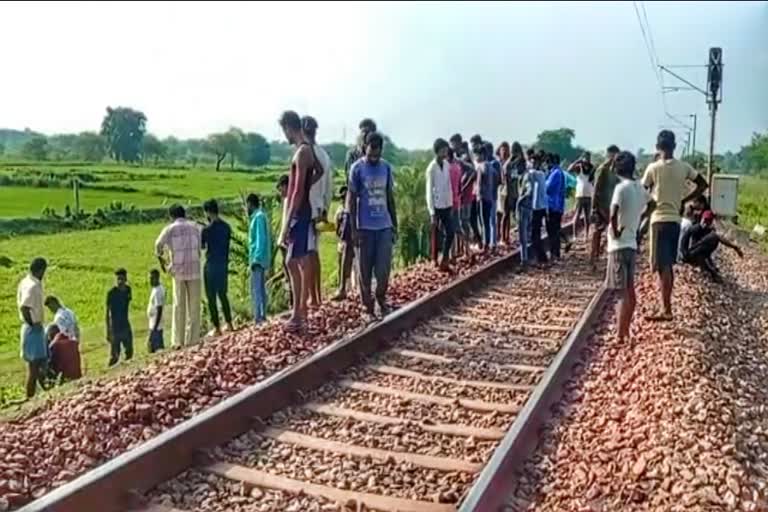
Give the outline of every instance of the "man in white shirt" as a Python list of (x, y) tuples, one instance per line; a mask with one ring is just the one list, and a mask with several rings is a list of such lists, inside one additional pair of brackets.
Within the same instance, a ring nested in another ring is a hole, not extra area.
[(585, 228), (584, 233), (585, 244), (589, 238), (590, 220), (592, 208), (592, 198), (594, 191), (594, 183), (595, 169), (591, 161), (591, 152), (585, 152), (581, 157), (569, 166), (568, 171), (574, 174), (576, 178), (576, 187), (575, 191), (576, 211), (573, 227), (575, 238), (576, 230), (576, 224), (578, 223), (579, 217), (583, 215)]
[(620, 180), (613, 192), (610, 210), (610, 228), (607, 235), (608, 264), (606, 278), (606, 287), (622, 292), (618, 320), (618, 336), (620, 343), (629, 338), (630, 326), (636, 303), (636, 297), (634, 283), (635, 265), (637, 249), (637, 232), (641, 218), (651, 197), (642, 185), (633, 179), (635, 168), (635, 158), (630, 152), (622, 151), (617, 156), (615, 162), (615, 170)]
[(439, 265), (440, 269), (444, 271), (450, 270), (449, 264), (450, 252), (453, 243), (454, 231), (452, 210), (453, 204), (453, 193), (450, 178), (449, 164), (447, 158), (450, 146), (448, 142), (440, 138), (434, 142), (433, 148), (436, 157), (431, 161), (426, 170), (426, 201), (431, 220), (432, 234), (432, 257), (437, 262), (437, 240), (440, 230), (444, 231), (441, 238), (442, 246), (442, 258)]
[[(312, 211), (312, 222), (317, 223), (328, 222), (328, 211), (330, 207), (332, 198), (332, 187), (333, 171), (331, 159), (327, 152), (316, 141), (317, 121), (311, 116), (305, 116), (301, 118), (302, 132), (310, 145), (316, 162), (322, 169), (322, 174), (318, 180), (312, 184), (309, 193), (309, 199)], [(310, 283), (309, 304), (314, 307), (319, 307), (321, 300), (321, 267), (318, 250), (314, 250), (309, 253), (307, 269), (310, 274)]]
[(73, 311), (61, 304), (60, 300), (54, 296), (50, 296), (45, 299), (45, 305), (54, 315), (53, 321), (51, 325), (56, 325), (61, 333), (73, 341), (80, 341), (80, 331), (77, 318)]
[[(180, 348), (197, 343), (199, 339), (201, 316), (201, 231), (197, 224), (186, 219), (186, 212), (181, 205), (172, 205), (168, 211), (173, 222), (163, 229), (155, 244), (155, 251), (163, 272), (167, 271), (173, 278), (173, 296), (172, 343), (174, 347)], [(164, 253), (167, 248), (171, 254), (171, 263), (168, 267), (164, 258)]]
[(148, 344), (149, 352), (152, 353), (164, 349), (164, 337), (163, 332), (164, 318), (163, 314), (166, 303), (166, 292), (164, 287), (160, 281), (160, 272), (156, 269), (152, 269), (149, 276), (151, 289), (147, 310), (149, 334), (148, 339)]
[(41, 381), (42, 386), (43, 369), (49, 357), (48, 348), (43, 329), (44, 312), (43, 289), (42, 282), (47, 266), (46, 260), (42, 258), (36, 258), (30, 263), (29, 274), (22, 279), (18, 286), (17, 293), (17, 304), (22, 325), (20, 334), (21, 354), (22, 359), (28, 364), (28, 375), (26, 385), (27, 398), (31, 398), (35, 395), (37, 382)]

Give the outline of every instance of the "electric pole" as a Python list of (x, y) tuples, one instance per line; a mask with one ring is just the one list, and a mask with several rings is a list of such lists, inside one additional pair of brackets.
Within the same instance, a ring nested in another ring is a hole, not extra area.
[(714, 170), (714, 149), (716, 118), (717, 108), (722, 99), (721, 88), (723, 70), (722, 55), (722, 48), (710, 48), (707, 83), (708, 99), (707, 101), (710, 107), (711, 123), (708, 165), (708, 174), (707, 179), (711, 196), (712, 178)]
[(690, 114), (689, 117), (691, 117), (693, 120), (692, 134), (691, 151), (692, 156), (695, 157), (696, 138), (697, 120), (697, 114)]

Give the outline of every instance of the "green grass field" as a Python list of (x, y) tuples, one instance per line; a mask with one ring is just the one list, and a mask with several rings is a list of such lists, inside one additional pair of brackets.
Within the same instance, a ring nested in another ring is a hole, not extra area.
[[(158, 266), (153, 251), (154, 242), (163, 225), (159, 223), (60, 234), (21, 237), (6, 241), (0, 241), (0, 255), (10, 258), (12, 264), (7, 268), (0, 267), (0, 281), (5, 284), (0, 290), (0, 407), (4, 398), (17, 398), (21, 396), (25, 367), (19, 356), (19, 321), (16, 306), (16, 285), (24, 274), (32, 258), (43, 255), (50, 263), (44, 282), (45, 293), (56, 295), (77, 314), (83, 333), (81, 349), (87, 376), (94, 376), (105, 372), (108, 353), (104, 330), (104, 308), (106, 292), (114, 283), (114, 270), (121, 266), (128, 270), (134, 298), (131, 309), (137, 355), (144, 356), (147, 325), (145, 311), (149, 290), (147, 271)], [(335, 285), (335, 239), (333, 234), (323, 234), (321, 238), (321, 255), (324, 288), (329, 289)], [(248, 311), (247, 294), (242, 284), (243, 276), (231, 275), (230, 297), (236, 310), (244, 313)], [(163, 281), (170, 295), (172, 285), (167, 276)], [(168, 317), (166, 340), (170, 335), (170, 321)], [(46, 312), (49, 321), (52, 316)]]
[(751, 231), (756, 223), (768, 227), (768, 178), (752, 176), (741, 176), (739, 184), (738, 211), (739, 211), (739, 224), (745, 229)]
[[(74, 165), (66, 167), (44, 165), (17, 167), (12, 165), (0, 166), (0, 173), (33, 177), (51, 174), (58, 176), (69, 176), (80, 173), (90, 174), (99, 180), (80, 190), (81, 208), (90, 211), (107, 206), (115, 200), (127, 205), (133, 204), (137, 207), (158, 207), (177, 202), (184, 204), (197, 204), (211, 197), (223, 199), (236, 197), (242, 191), (265, 193), (273, 193), (276, 180), (283, 170), (274, 167), (270, 167), (249, 172), (235, 172), (200, 169), (185, 171), (134, 167), (105, 164), (101, 165)], [(49, 207), (62, 214), (66, 205), (74, 208), (74, 192), (68, 188), (40, 188), (28, 186), (0, 186), (0, 217), (12, 218), (40, 216), (43, 209)], [(97, 187), (130, 187), (138, 190), (134, 192), (102, 190)]]

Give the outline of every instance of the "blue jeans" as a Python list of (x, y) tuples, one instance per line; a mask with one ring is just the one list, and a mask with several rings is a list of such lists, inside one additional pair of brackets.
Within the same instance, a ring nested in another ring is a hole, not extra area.
[(494, 230), (493, 225), (495, 222), (495, 212), (493, 204), (493, 201), (485, 200), (481, 200), (480, 203), (481, 215), (483, 230), (483, 242), (485, 247), (490, 247), (493, 240), (493, 232)]
[(498, 205), (498, 199), (492, 200), (490, 225), (491, 233), (491, 246), (496, 247), (498, 243), (497, 222), (496, 214)]
[(251, 275), (250, 282), (254, 319), (257, 324), (266, 320), (267, 296), (265, 280), (265, 270), (260, 266), (256, 265), (251, 268)]
[(526, 263), (529, 259), (530, 227), (531, 227), (532, 211), (531, 209), (520, 205), (517, 212), (518, 228), (519, 241), (520, 247), (521, 262)]

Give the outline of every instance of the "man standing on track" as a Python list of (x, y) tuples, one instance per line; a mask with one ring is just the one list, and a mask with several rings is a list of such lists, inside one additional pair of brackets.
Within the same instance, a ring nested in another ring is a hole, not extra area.
[[(340, 278), (339, 290), (330, 300), (337, 301), (346, 299), (346, 286), (350, 279), (354, 265), (355, 250), (354, 246), (349, 238), (349, 229), (345, 229), (342, 234), (345, 235), (340, 238), (340, 253), (339, 272)], [(365, 140), (368, 134), (376, 132), (377, 127), (375, 122), (372, 119), (366, 118), (359, 123), (359, 134), (356, 146), (349, 151), (346, 156), (344, 169), (345, 173), (344, 180), (345, 185), (349, 183), (349, 176), (351, 168), (354, 164), (364, 156), (365, 150)], [(341, 218), (344, 224), (348, 224), (348, 217), (349, 213), (346, 209), (347, 198), (344, 199), (345, 209)]]
[(596, 172), (592, 203), (592, 213), (594, 228), (591, 247), (590, 258), (590, 264), (593, 270), (596, 270), (596, 265), (601, 252), (602, 236), (609, 224), (610, 206), (614, 188), (617, 182), (617, 178), (613, 169), (615, 157), (619, 152), (619, 147), (612, 145), (606, 149), (606, 159), (598, 168)]
[[(323, 147), (316, 143), (316, 135), (318, 124), (312, 116), (303, 116), (302, 121), (302, 131), (312, 150), (316, 163), (323, 168), (323, 175), (317, 182), (313, 183), (310, 192), (310, 202), (312, 206), (312, 220), (314, 224), (328, 222), (328, 210), (330, 206), (333, 192), (332, 187), (333, 170), (330, 157)], [(321, 278), (322, 270), (319, 255), (317, 248), (308, 255), (307, 266), (310, 274), (309, 279), (310, 283), (309, 302), (312, 307), (319, 307), (321, 303)]]
[(452, 214), (452, 222), (455, 234), (452, 250), (453, 257), (462, 255), (464, 238), (462, 232), (462, 225), (460, 216), (461, 202), (461, 182), (463, 170), (460, 160), (456, 158), (454, 150), (449, 147), (448, 158), (453, 201)]
[(634, 180), (635, 158), (630, 152), (619, 152), (615, 160), (616, 172), (620, 179), (614, 190), (610, 210), (610, 225), (607, 236), (607, 244), (608, 262), (606, 276), (606, 284), (607, 288), (622, 292), (618, 317), (618, 338), (621, 343), (630, 337), (630, 327), (636, 304), (636, 299), (634, 279), (636, 263), (637, 243), (637, 232), (642, 214), (651, 198), (642, 185)]
[(17, 306), (22, 324), (20, 334), (21, 356), (28, 366), (28, 373), (26, 385), (26, 392), (27, 398), (32, 398), (35, 394), (38, 381), (42, 383), (43, 371), (49, 356), (47, 343), (43, 327), (44, 311), (43, 299), (44, 295), (42, 282), (47, 268), (47, 261), (42, 258), (35, 258), (30, 265), (28, 274), (20, 281), (17, 291)]
[(267, 307), (266, 275), (271, 265), (272, 248), (269, 223), (267, 217), (261, 208), (261, 201), (259, 196), (253, 193), (248, 195), (246, 202), (249, 218), (249, 230), (248, 243), (249, 265), (251, 273), (250, 283), (254, 322), (258, 324), (266, 320)]
[(453, 216), (452, 218), (453, 198), (450, 176), (450, 168), (448, 160), (449, 144), (443, 139), (437, 139), (433, 145), (435, 157), (426, 168), (426, 203), (430, 216), (433, 235), (432, 240), (432, 256), (437, 264), (437, 256), (438, 238), (442, 243), (442, 257), (439, 263), (439, 268), (443, 271), (449, 271), (450, 252), (454, 237)]
[(519, 195), (517, 203), (517, 211), (518, 233), (520, 249), (521, 263), (526, 266), (530, 263), (529, 250), (530, 236), (532, 220), (532, 213), (533, 197), (535, 186), (531, 178), (531, 174), (525, 161), (518, 166), (518, 189)]
[(576, 210), (573, 226), (574, 233), (574, 239), (579, 218), (583, 216), (584, 220), (584, 239), (585, 244), (589, 238), (589, 232), (592, 208), (592, 198), (594, 190), (594, 167), (591, 161), (591, 154), (588, 152), (584, 152), (581, 158), (572, 163), (568, 168), (568, 171), (576, 175), (576, 188), (575, 192)]
[(511, 242), (510, 237), (511, 236), (512, 220), (516, 218), (517, 203), (519, 195), (518, 185), (519, 183), (519, 176), (525, 168), (525, 164), (522, 147), (517, 141), (512, 143), (509, 156), (503, 163), (504, 172), (503, 179), (506, 191), (506, 198), (501, 228), (503, 242), (510, 246)]
[(369, 118), (365, 118), (359, 122), (359, 133), (356, 146), (351, 149), (347, 154), (345, 162), (345, 183), (348, 183), (349, 179), (349, 174), (353, 165), (359, 160), (365, 156), (365, 141), (368, 134), (371, 133), (376, 132), (377, 128), (376, 122)]
[[(651, 262), (653, 271), (657, 273), (661, 292), (662, 310), (648, 318), (652, 320), (669, 321), (673, 319), (671, 300), (674, 283), (673, 267), (677, 259), (680, 234), (680, 221), (681, 205), (700, 195), (707, 187), (706, 180), (688, 164), (674, 158), (673, 153), (676, 146), (674, 133), (668, 130), (663, 130), (658, 134), (656, 147), (661, 154), (661, 158), (647, 167), (642, 180), (643, 185), (652, 192), (655, 208), (651, 216)], [(695, 189), (686, 195), (688, 181), (695, 182)]]
[[(548, 206), (546, 224), (551, 257), (555, 260), (560, 260), (561, 228), (562, 217), (565, 207), (565, 189), (566, 185), (564, 173), (560, 167), (560, 156), (557, 154), (550, 154), (550, 161), (551, 169), (546, 181), (547, 201)], [(566, 242), (566, 253), (569, 248)]]
[(291, 318), (283, 325), (286, 332), (298, 333), (304, 330), (307, 318), (307, 301), (311, 283), (307, 261), (309, 253), (317, 248), (316, 234), (312, 220), (312, 212), (309, 196), (311, 185), (322, 176), (323, 170), (314, 157), (311, 147), (302, 133), (301, 119), (295, 111), (287, 111), (282, 114), (279, 122), (288, 141), (295, 146), (296, 150), (291, 162), (286, 209), (279, 238), (279, 245), (286, 247), (287, 265), (294, 300)]
[(531, 235), (533, 250), (539, 264), (547, 263), (548, 259), (541, 238), (542, 227), (547, 211), (546, 177), (542, 167), (542, 159), (540, 153), (535, 153), (532, 158), (532, 168), (529, 172), (529, 179), (533, 185), (532, 206), (532, 222)]
[[(477, 184), (478, 176), (475, 166), (472, 162), (471, 156), (463, 155), (463, 159), (459, 160), (462, 167), (462, 175), (460, 185), (461, 204), (460, 215), (462, 226), (461, 230), (465, 240), (467, 253), (469, 253), (472, 239), (479, 246), (481, 243), (481, 236), (478, 224), (478, 212)], [(466, 143), (463, 143), (463, 151), (467, 150)]]
[[(376, 279), (375, 299), (378, 304), (381, 317), (387, 316), (389, 309), (386, 299), (392, 260), (392, 251), (398, 227), (394, 196), (392, 171), (389, 163), (381, 159), (383, 147), (383, 138), (375, 132), (368, 135), (366, 139), (366, 156), (355, 164), (351, 170), (347, 196), (352, 240), (358, 247), (359, 275), (359, 284), (361, 299), (368, 315), (374, 317), (374, 298), (371, 292), (371, 280), (374, 275)], [(448, 197), (450, 214), (450, 183)]]
[(493, 176), (493, 183), (491, 193), (491, 249), (494, 251), (498, 244), (498, 240), (500, 219), (497, 215), (498, 210), (499, 190), (502, 178), (502, 167), (494, 152), (493, 144), (485, 140), (483, 143), (485, 150), (486, 162), (486, 168), (490, 167), (494, 171), (488, 176)]
[[(172, 205), (168, 211), (173, 222), (165, 227), (155, 243), (155, 251), (162, 270), (170, 274), (173, 278), (172, 344), (175, 349), (198, 343), (200, 330), (201, 283), (200, 274), (201, 231), (196, 223), (188, 220), (184, 208), (179, 205)], [(171, 263), (168, 267), (163, 254), (167, 248), (171, 254)]]
[(217, 298), (221, 303), (221, 307), (228, 331), (233, 331), (231, 309), (227, 294), (228, 288), (228, 269), (231, 235), (231, 229), (228, 223), (221, 219), (219, 215), (218, 202), (212, 199), (204, 203), (203, 208), (210, 224), (203, 228), (201, 237), (203, 249), (206, 249), (206, 260), (204, 268), (204, 276), (206, 293), (210, 317), (213, 330), (208, 334), (217, 336), (221, 334), (220, 321), (217, 304)]

